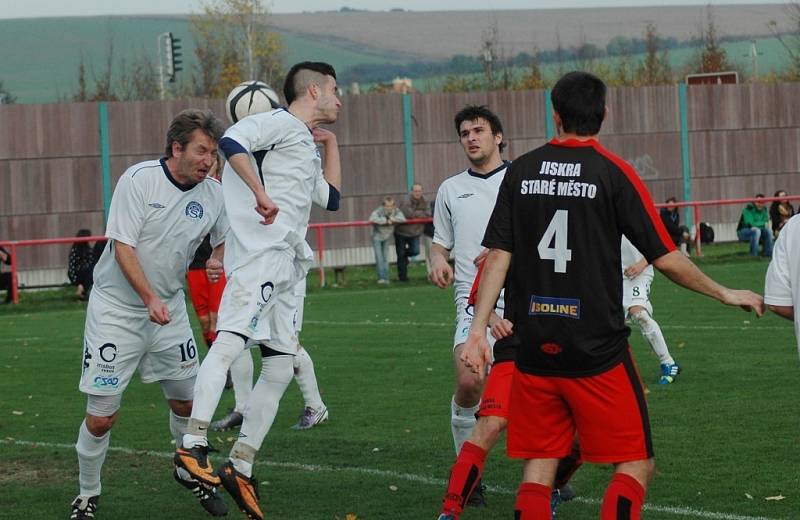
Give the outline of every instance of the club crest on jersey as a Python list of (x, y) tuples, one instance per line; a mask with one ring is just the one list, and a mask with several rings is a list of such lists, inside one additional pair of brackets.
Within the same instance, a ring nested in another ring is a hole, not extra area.
[(581, 302), (579, 299), (547, 297), (532, 295), (530, 300), (529, 315), (539, 315), (564, 317), (574, 319), (580, 319), (580, 314)]
[(187, 205), (185, 209), (185, 215), (191, 219), (196, 220), (202, 219), (204, 212), (203, 206), (199, 203), (195, 201), (190, 201)]

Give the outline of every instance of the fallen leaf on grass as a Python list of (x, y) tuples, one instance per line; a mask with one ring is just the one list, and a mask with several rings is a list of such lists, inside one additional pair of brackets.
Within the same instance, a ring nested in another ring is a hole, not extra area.
[(786, 497), (782, 495), (779, 495), (775, 496), (765, 497), (765, 500), (768, 501), (779, 501), (784, 500), (787, 498)]
[(24, 412), (22, 411), (17, 411), (15, 410), (11, 412), (13, 415), (20, 416), (24, 414)]
[(389, 488), (390, 491), (394, 491), (393, 492), (398, 490), (398, 487), (395, 485), (390, 485)]
[(753, 496), (748, 493), (745, 493), (746, 498), (750, 500), (753, 500)]

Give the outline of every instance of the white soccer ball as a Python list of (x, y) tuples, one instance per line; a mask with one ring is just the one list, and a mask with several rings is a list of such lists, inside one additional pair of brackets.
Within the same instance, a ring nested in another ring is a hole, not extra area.
[(252, 80), (241, 83), (230, 92), (226, 101), (226, 113), (231, 123), (235, 123), (249, 115), (266, 112), (280, 107), (280, 102), (277, 93), (269, 86), (265, 83), (258, 81)]

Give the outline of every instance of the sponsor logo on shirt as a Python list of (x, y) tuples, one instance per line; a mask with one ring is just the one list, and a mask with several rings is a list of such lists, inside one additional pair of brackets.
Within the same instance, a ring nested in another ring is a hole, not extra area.
[(274, 289), (274, 284), (269, 281), (261, 285), (261, 297), (266, 304), (270, 299), (273, 293)]
[(465, 193), (460, 195), (456, 198), (461, 199), (465, 199), (470, 197), (474, 195), (474, 193)]
[(203, 208), (201, 204), (195, 201), (190, 201), (187, 205), (185, 209), (185, 215), (191, 219), (196, 220), (202, 219), (204, 212)]
[(555, 355), (560, 354), (563, 350), (561, 346), (555, 343), (545, 343), (540, 346), (540, 350), (544, 353), (550, 355)]
[(581, 303), (580, 299), (548, 297), (532, 295), (530, 302), (529, 315), (535, 315), (556, 316), (576, 319), (580, 319), (580, 311)]
[(148, 206), (149, 206), (156, 209), (164, 209), (165, 207), (165, 206), (157, 202), (156, 202), (148, 204)]
[(90, 365), (89, 361), (93, 358), (89, 350), (88, 344), (85, 344), (84, 353), (82, 372), (84, 372), (86, 368), (88, 368)]

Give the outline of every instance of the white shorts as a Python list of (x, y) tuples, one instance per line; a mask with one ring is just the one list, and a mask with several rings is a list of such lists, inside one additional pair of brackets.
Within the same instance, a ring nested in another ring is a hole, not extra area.
[(297, 340), (294, 327), (294, 319), (296, 304), (294, 287), (298, 280), (305, 275), (301, 266), (295, 262), (293, 253), (289, 251), (276, 250), (266, 252), (256, 259), (231, 272), (224, 290), (218, 314), (217, 332), (226, 331), (242, 335), (257, 343), (262, 343), (279, 352), (293, 354), (297, 352)]
[(295, 295), (295, 301), (294, 326), (295, 333), (299, 333), (302, 329), (303, 320), (304, 316), (304, 303), (305, 295)]
[(653, 273), (643, 272), (633, 279), (629, 279), (623, 275), (623, 305), (627, 319), (629, 309), (634, 306), (643, 306), (652, 316), (653, 312), (652, 306), (649, 300), (650, 287), (653, 279)]
[[(456, 327), (454, 337), (453, 349), (466, 342), (473, 319), (474, 313), (474, 306), (467, 304), (468, 298), (458, 298), (456, 301)], [(487, 339), (492, 348), (496, 340), (491, 334), (489, 328), (487, 328)], [(494, 309), (502, 316), (503, 309), (499, 308)]]
[(79, 388), (84, 393), (95, 395), (117, 395), (123, 393), (138, 368), (142, 382), (149, 383), (165, 380), (184, 380), (195, 376), (198, 369), (197, 345), (193, 337), (182, 292), (167, 304), (171, 320), (168, 324), (161, 326), (150, 321), (148, 312), (135, 311), (116, 305), (97, 291), (93, 291), (88, 303), (85, 327), (83, 365)]

